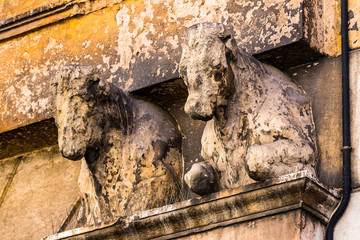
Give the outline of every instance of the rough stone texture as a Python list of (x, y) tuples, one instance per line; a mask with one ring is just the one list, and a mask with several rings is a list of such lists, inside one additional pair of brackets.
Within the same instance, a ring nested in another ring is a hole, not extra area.
[[(168, 1), (164, 4), (156, 1), (124, 1), (113, 6), (117, 1), (103, 0), (93, 1), (79, 0), (66, 11), (58, 14), (50, 14), (39, 19), (37, 14), (28, 16), (32, 26), (23, 25), (13, 28), (18, 31), (16, 37), (0, 42), (0, 53), (2, 57), (0, 68), (0, 97), (3, 103), (0, 113), (0, 133), (49, 118), (48, 105), (48, 88), (49, 80), (62, 65), (74, 63), (97, 66), (108, 81), (115, 83), (124, 89), (137, 89), (177, 77), (176, 67), (181, 54), (178, 42), (182, 35), (183, 27), (200, 21), (223, 22), (228, 25), (237, 24), (234, 28), (239, 43), (248, 45), (248, 51), (252, 53), (264, 51), (270, 46), (276, 48), (279, 40), (281, 45), (298, 39), (301, 34), (297, 32), (301, 27), (304, 14), (303, 38), (308, 39), (311, 46), (323, 53), (331, 56), (340, 54), (340, 30), (339, 0), (273, 1), (251, 1), (247, 2), (216, 0), (203, 2), (199, 1)], [(22, 11), (40, 8), (39, 1), (34, 0), (20, 1), (10, 1), (0, 0), (0, 9), (4, 12), (10, 11), (7, 17), (22, 16)], [(360, 46), (358, 25), (360, 8), (358, 0), (350, 0), (350, 45), (354, 50)], [(302, 48), (279, 53), (268, 52), (266, 57), (277, 61), (281, 59), (290, 64), (295, 58), (288, 60), (285, 56), (304, 53)], [(120, 77), (127, 76), (129, 60), (133, 67), (133, 79)], [(53, 1), (48, 0), (43, 2), (45, 11)], [(57, 1), (56, 6), (69, 1)], [(19, 8), (19, 12), (11, 11)], [(260, 50), (253, 49), (260, 46)], [(133, 47), (129, 47), (130, 42)]]
[[(250, 178), (257, 180), (263, 180), (304, 169), (314, 173), (317, 157), (314, 127), (309, 97), (286, 76), (276, 69), (262, 64), (238, 48), (235, 41), (223, 24), (201, 23), (188, 28), (184, 39), (183, 52), (180, 64), (180, 72), (188, 88), (189, 94), (184, 111), (194, 119), (209, 121), (205, 127), (202, 139), (202, 158), (217, 171), (220, 189), (232, 188), (253, 182)], [(214, 176), (208, 171), (200, 171), (208, 168), (194, 164), (192, 168), (185, 176), (185, 180), (192, 190), (202, 189), (205, 182), (210, 183), (214, 181)]]
[(175, 120), (155, 105), (130, 98), (122, 90), (100, 78), (97, 70), (91, 67), (67, 66), (62, 69), (53, 80), (51, 85), (54, 98), (54, 111), (53, 115), (58, 128), (58, 139), (60, 152), (63, 156), (72, 160), (79, 160), (84, 157), (79, 181), (83, 204), (81, 224), (87, 225), (112, 220), (135, 212), (158, 207), (181, 200), (182, 171), (181, 144), (181, 135), (177, 128)]
[[(38, 132), (46, 134), (53, 132), (54, 127), (51, 122), (36, 132), (36, 128), (43, 123), (43, 119), (49, 118), (47, 104), (49, 80), (62, 65), (72, 63), (78, 63), (86, 65), (96, 65), (108, 81), (123, 84), (121, 79), (116, 79), (119, 72), (118, 38), (121, 27), (117, 25), (116, 18), (119, 9), (125, 5), (131, 12), (134, 5), (137, 14), (142, 15), (148, 13), (145, 8), (146, 2), (127, 0), (116, 6), (103, 9), (80, 17), (76, 16), (87, 13), (81, 5), (75, 5), (70, 11), (33, 21), (38, 15), (30, 17), (32, 24), (16, 28), (15, 37), (0, 43), (1, 58), (0, 71), (0, 132), (16, 129), (1, 135), (0, 144), (1, 158), (29, 151), (53, 144), (56, 136), (47, 137), (41, 140), (42, 135)], [(321, 156), (320, 160), (319, 176), (323, 182), (329, 183), (333, 186), (341, 186), (341, 124), (340, 83), (339, 60), (330, 59), (318, 62), (297, 68), (294, 73), (312, 99), (314, 116), (318, 132), (318, 144)], [(331, 56), (338, 55), (340, 51), (340, 0), (305, 0), (304, 7), (305, 24), (305, 34), (311, 34), (304, 37), (310, 40), (310, 45)], [(43, 1), (29, 0), (0, 0), (0, 11), (3, 16), (11, 17), (55, 1), (47, 0)], [(195, 135), (202, 131), (203, 122), (194, 120), (188, 123), (188, 119), (176, 111), (182, 107), (174, 103), (170, 108), (176, 115), (183, 119), (182, 131), (188, 128), (185, 141), (189, 141), (187, 148), (194, 152), (199, 151), (199, 144), (191, 142)], [(349, 0), (350, 14), (350, 45), (353, 50), (360, 46), (359, 33), (359, 15), (360, 9), (358, 0)], [(27, 125), (36, 122), (31, 132), (25, 131), (26, 139), (21, 134), (23, 129), (18, 127)], [(197, 155), (189, 152), (185, 168), (191, 166), (190, 161), (196, 162)], [(107, 2), (111, 4), (116, 1), (107, 1), (102, 0), (90, 1), (80, 1), (87, 4), (99, 3), (106, 7)], [(159, 18), (159, 27), (170, 18), (164, 20), (161, 14), (154, 14), (154, 18)], [(176, 31), (178, 26), (166, 29), (169, 35)], [(292, 61), (293, 49), (285, 53), (289, 57), (287, 61)], [(150, 69), (160, 68), (160, 75), (166, 65), (158, 65)], [(152, 84), (152, 76), (147, 75), (147, 84)], [(279, 55), (275, 55), (275, 58), (283, 57), (284, 51)], [(353, 164), (359, 156), (353, 155)], [(131, 21), (137, 16), (129, 14)], [(155, 36), (163, 34), (156, 33), (150, 29)], [(352, 124), (356, 129), (356, 118)], [(143, 33), (148, 30), (142, 27)], [(359, 174), (353, 173), (356, 178)], [(50, 143), (45, 142), (50, 138)], [(37, 222), (33, 222), (33, 228)], [(358, 64), (353, 67), (357, 68)]]
[[(19, 159), (21, 161), (13, 178), (4, 200), (0, 207), (0, 233), (1, 239), (39, 239), (46, 235), (52, 234), (57, 232), (73, 206), (79, 198), (79, 190), (77, 184), (77, 180), (80, 168), (80, 164), (76, 162), (72, 162), (61, 157), (56, 147), (53, 147), (17, 157), (1, 160), (0, 166), (13, 165)], [(1, 166), (1, 177), (9, 177), (9, 171), (3, 171)], [(3, 186), (1, 181), (1, 187)]]
[(24, 13), (47, 5), (50, 4), (69, 2), (69, 0), (52, 0), (32, 1), (14, 0), (8, 1), (10, 0), (1, 0), (0, 3), (0, 21), (3, 20), (11, 18)]
[(352, 0), (348, 2), (349, 12), (349, 43), (350, 49), (356, 49), (360, 47), (360, 2)]
[[(332, 190), (331, 193), (306, 172), (299, 172), (261, 183), (252, 184), (242, 188), (224, 191), (201, 198), (197, 198), (135, 214), (127, 218), (122, 218), (110, 223), (99, 226), (92, 226), (79, 228), (49, 236), (45, 240), (61, 239), (173, 239), (188, 236), (205, 239), (209, 237), (230, 234), (235, 232), (239, 233), (238, 228), (242, 229), (241, 239), (254, 239), (254, 236), (265, 237), (271, 229), (279, 238), (269, 238), (273, 239), (307, 239), (300, 236), (305, 236), (309, 239), (322, 239), (317, 236), (323, 236), (323, 229), (338, 201), (338, 193)], [(271, 228), (263, 225), (274, 226), (273, 223), (278, 223), (277, 227)]]
[[(19, 33), (26, 33), (0, 43), (0, 53), (2, 57), (0, 68), (0, 98), (4, 104), (0, 111), (0, 133), (49, 118), (48, 105), (48, 88), (49, 80), (61, 66), (73, 63), (97, 66), (108, 81), (115, 83), (124, 89), (137, 89), (177, 77), (176, 67), (181, 54), (178, 42), (182, 35), (183, 27), (200, 21), (223, 22), (230, 25), (236, 23), (235, 32), (238, 41), (244, 44), (250, 44), (252, 36), (257, 41), (260, 35), (264, 48), (270, 38), (269, 44), (274, 47), (273, 42), (277, 39), (288, 39), (294, 36), (294, 42), (299, 36), (296, 30), (301, 26), (299, 15), (303, 14), (313, 20), (304, 25), (305, 37), (319, 41), (311, 45), (323, 53), (331, 55), (339, 55), (339, 0), (323, 1), (305, 1), (303, 13), (301, 7), (302, 1), (251, 1), (247, 3), (221, 0), (202, 3), (198, 1), (167, 1), (168, 6), (154, 1), (150, 3), (142, 1), (124, 1), (111, 7), (103, 8), (116, 2), (108, 0), (86, 1), (72, 1), (75, 5), (65, 12), (37, 19), (37, 14), (28, 18), (34, 26), (21, 26), (13, 28)], [(353, 49), (360, 47), (358, 24), (360, 11), (357, 0), (350, 0), (349, 5), (351, 10), (350, 31), (350, 42)], [(39, 7), (39, 2), (34, 0), (9, 2), (2, 0), (0, 6), (3, 10), (28, 8), (32, 3), (35, 9)], [(267, 52), (265, 58), (291, 63), (295, 58), (288, 60), (286, 56), (290, 50), (293, 55), (305, 53), (303, 48), (296, 48), (279, 53)], [(134, 66), (133, 71), (136, 76), (133, 80), (120, 77), (126, 75), (121, 64), (123, 60), (127, 62), (130, 55)], [(127, 27), (120, 20), (129, 21), (129, 32), (123, 35)], [(270, 11), (263, 13), (261, 9), (274, 9), (277, 15)], [(252, 53), (258, 52), (249, 45), (248, 51)], [(137, 47), (133, 49), (126, 46), (127, 42)], [(56, 7), (68, 1), (57, 1)], [(11, 13), (11, 15), (21, 15), (22, 11)], [(257, 34), (251, 35), (255, 31), (261, 31)], [(47, 4), (42, 10), (49, 9)], [(291, 12), (283, 12), (286, 8)], [(128, 8), (127, 14), (122, 14)], [(240, 9), (246, 12), (236, 12)], [(246, 24), (240, 24), (245, 19)], [(255, 29), (248, 28), (256, 25)], [(285, 36), (278, 36), (279, 32)], [(37, 31), (26, 32), (33, 29)], [(245, 34), (238, 32), (244, 30)], [(155, 53), (154, 57), (149, 53)]]
[[(169, 79), (178, 77), (177, 68), (181, 53), (181, 49), (179, 43), (185, 28), (197, 23), (206, 21), (223, 23), (233, 29), (235, 37), (245, 50), (251, 53), (257, 53), (298, 41), (303, 36), (302, 21), (302, 0), (283, 1), (247, 1), (247, 2), (216, 0), (202, 2), (194, 0), (188, 1), (176, 0), (174, 1), (149, 1), (123, 4), (117, 15), (117, 21), (119, 25), (119, 47), (120, 63), (122, 67), (120, 72), (122, 79), (126, 79), (126, 88), (137, 89), (147, 85), (146, 82), (138, 81), (145, 75), (151, 77), (154, 83), (161, 81), (165, 77)], [(154, 63), (162, 68), (153, 67)], [(141, 71), (133, 71), (133, 69), (141, 69)]]

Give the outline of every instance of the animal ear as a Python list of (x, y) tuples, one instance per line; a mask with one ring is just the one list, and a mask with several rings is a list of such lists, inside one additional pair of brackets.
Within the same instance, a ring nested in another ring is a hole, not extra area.
[(51, 77), (50, 84), (50, 91), (51, 95), (55, 95), (57, 91), (58, 83), (58, 78), (59, 78), (58, 74), (56, 75), (52, 78)]
[(50, 84), (50, 91), (49, 102), (51, 107), (50, 108), (50, 114), (53, 116), (55, 116), (56, 110), (55, 100), (56, 100), (57, 91), (59, 83), (58, 82), (59, 74), (56, 74), (52, 79), (51, 77)]
[(230, 57), (233, 60), (237, 60), (238, 50), (237, 44), (231, 33), (226, 27), (222, 25), (223, 28), (220, 34), (219, 35), (220, 40), (224, 43), (226, 50), (226, 55)]
[(97, 97), (108, 96), (108, 95), (110, 91), (109, 83), (105, 80), (101, 79), (99, 72), (94, 67), (93, 69), (92, 67), (91, 72), (87, 73), (86, 78), (87, 89), (91, 92)]
[(110, 88), (109, 83), (105, 80), (103, 80), (99, 79), (98, 86), (98, 90), (100, 95), (104, 96), (108, 96), (110, 93)]

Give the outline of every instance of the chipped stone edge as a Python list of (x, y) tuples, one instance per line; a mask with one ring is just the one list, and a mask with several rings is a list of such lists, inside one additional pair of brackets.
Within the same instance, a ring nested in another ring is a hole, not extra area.
[[(187, 200), (177, 203), (136, 213), (128, 217), (124, 217), (117, 220), (105, 223), (99, 226), (94, 225), (73, 229), (44, 237), (43, 240), (65, 239), (83, 235), (98, 231), (104, 230), (120, 226), (120, 228), (125, 230), (128, 228), (135, 227), (136, 221), (144, 220), (148, 218), (156, 217), (158, 214), (161, 219), (167, 214), (204, 204), (233, 198), (239, 195), (283, 184), (291, 184), (291, 182), (301, 181), (305, 181), (306, 189), (302, 190), (304, 194), (307, 188), (316, 188), (328, 195), (332, 198), (334, 204), (333, 208), (335, 208), (340, 197), (340, 193), (336, 190), (327, 187), (323, 184), (312, 174), (307, 171), (301, 171), (288, 174), (275, 178), (271, 179), (265, 182), (252, 184), (235, 189), (230, 190), (226, 190), (206, 196)], [(216, 227), (229, 225), (234, 223), (276, 214), (287, 211), (294, 210), (301, 208), (311, 213), (319, 218), (323, 222), (327, 222), (329, 216), (326, 216), (316, 209), (301, 200), (297, 203), (283, 206), (279, 208), (270, 209), (251, 214), (247, 216), (242, 216), (214, 223), (209, 224), (206, 226), (198, 226), (189, 230), (190, 229), (183, 229), (180, 231), (169, 234), (162, 234), (153, 237), (157, 238), (165, 238), (177, 236), (182, 236), (211, 229)]]

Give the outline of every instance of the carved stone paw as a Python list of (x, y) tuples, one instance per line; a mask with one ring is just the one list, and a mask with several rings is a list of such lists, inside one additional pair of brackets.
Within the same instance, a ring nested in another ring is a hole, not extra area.
[(191, 169), (186, 173), (184, 178), (191, 191), (197, 194), (202, 195), (206, 195), (217, 191), (217, 187), (218, 185), (216, 176), (215, 172), (213, 168), (209, 163), (205, 162), (199, 162), (201, 163), (196, 163), (192, 165)]
[(265, 180), (272, 177), (272, 166), (274, 163), (273, 156), (276, 156), (276, 154), (272, 154), (271, 149), (264, 149), (264, 146), (258, 145), (257, 144), (251, 146), (248, 151), (246, 157), (245, 165), (249, 175), (252, 179), (260, 181), (261, 180)]

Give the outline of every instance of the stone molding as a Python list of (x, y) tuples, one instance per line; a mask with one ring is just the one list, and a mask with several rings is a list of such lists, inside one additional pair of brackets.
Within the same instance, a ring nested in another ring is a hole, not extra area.
[(67, 239), (147, 239), (151, 238), (160, 239), (169, 239), (193, 234), (233, 224), (300, 209), (309, 213), (321, 222), (326, 224), (328, 221), (339, 200), (339, 192), (327, 188), (317, 181), (312, 175), (305, 171), (295, 173), (289, 174), (261, 183), (257, 183), (245, 186), (240, 188), (212, 194), (206, 197), (192, 199), (150, 210), (137, 213), (127, 218), (121, 218), (116, 221), (103, 224), (99, 226), (92, 226), (74, 229), (45, 237), (44, 240)]
[(110, 6), (121, 1), (113, 1), (110, 4), (109, 1), (100, 1), (100, 3), (91, 3), (91, 1), (85, 0), (68, 0), (66, 1), (61, 1), (42, 6), (7, 19), (0, 21), (0, 41), (5, 40), (30, 31), (50, 24), (58, 22), (65, 19), (73, 17), (77, 15), (84, 15), (102, 8)]

